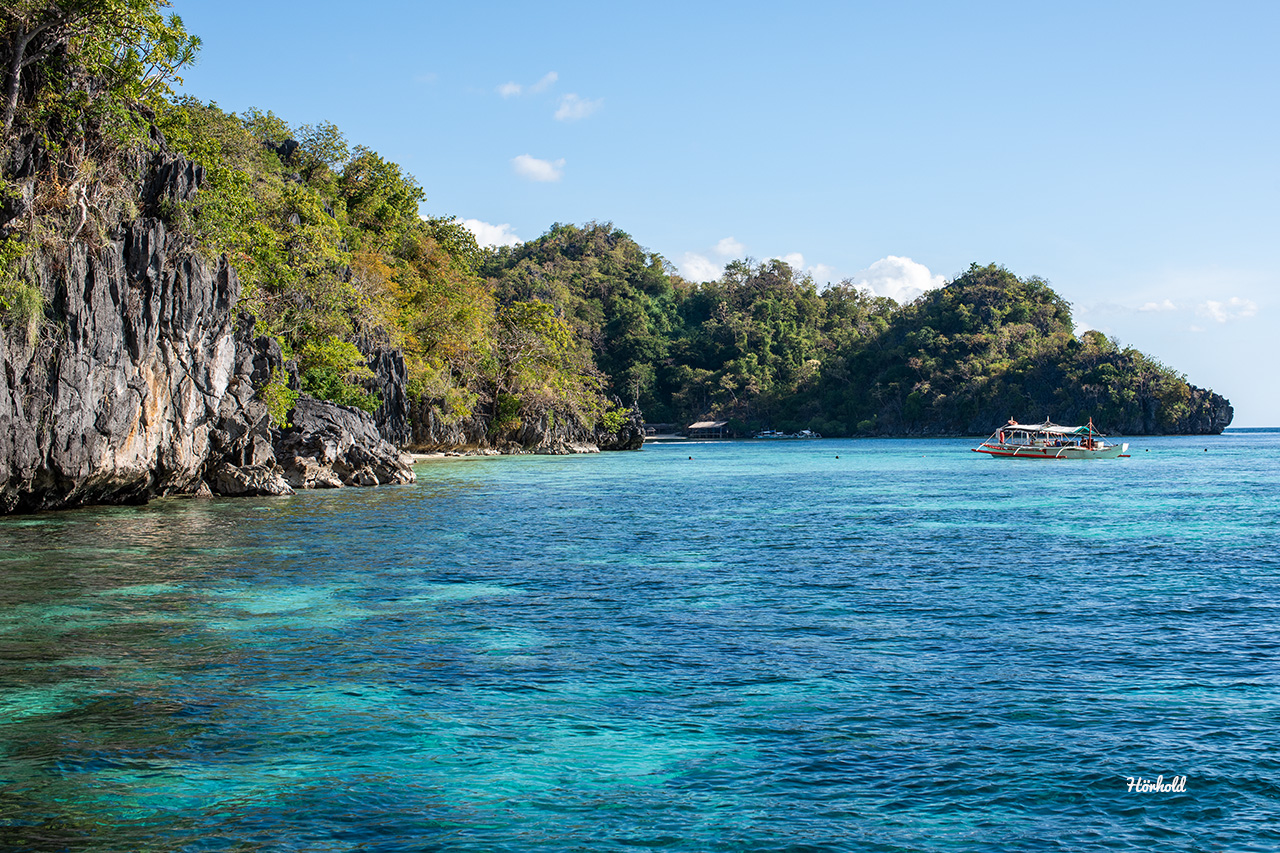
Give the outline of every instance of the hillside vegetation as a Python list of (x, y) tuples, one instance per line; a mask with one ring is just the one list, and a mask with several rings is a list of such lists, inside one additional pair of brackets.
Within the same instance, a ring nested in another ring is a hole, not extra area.
[[(607, 428), (634, 406), (650, 421), (680, 423), (711, 416), (730, 419), (739, 430), (811, 428), (827, 435), (912, 435), (985, 433), (1008, 418), (1095, 422), (1104, 430), (1133, 433), (1219, 431), (1231, 417), (1225, 401), (1189, 385), (1182, 375), (1095, 332), (1074, 336), (1069, 305), (1043, 281), (977, 264), (945, 287), (902, 307), (843, 283), (821, 289), (781, 261), (734, 261), (714, 282), (686, 282), (667, 262), (609, 223), (554, 224), (544, 236), (515, 247), (485, 251), (453, 216), (422, 214), (428, 196), (416, 178), (377, 152), (351, 142), (331, 123), (292, 125), (269, 110), (238, 113), (170, 92), (169, 85), (200, 44), (158, 0), (21, 1), (0, 11), (0, 46), (5, 52), (3, 204), (0, 208), (0, 306), (6, 326), (56, 324), (28, 270), (34, 254), (79, 242), (100, 242), (131, 217), (149, 214), (189, 237), (190, 251), (230, 258), (243, 284), (241, 306), (297, 365), (293, 380), (281, 370), (258, 390), (281, 424), (299, 392), (373, 411), (380, 402), (367, 359), (375, 349), (398, 348), (405, 354), (412, 396), (439, 422), (484, 421), (493, 435), (559, 418)], [(145, 197), (144, 164), (176, 154), (202, 167), (202, 186), (193, 203), (167, 203)]]
[(590, 344), (613, 394), (640, 407), (651, 422), (685, 422), (709, 416), (730, 419), (741, 433), (765, 427), (790, 431), (808, 428), (829, 436), (984, 434), (1010, 417), (1081, 422), (1092, 416), (1101, 428), (1130, 433), (1220, 431), (1224, 401), (1192, 386), (1177, 372), (1095, 331), (1076, 337), (1069, 305), (1040, 278), (1020, 278), (1002, 267), (974, 265), (948, 285), (903, 306), (845, 283), (822, 288), (781, 261), (730, 263), (719, 280), (695, 285), (678, 278), (663, 261), (608, 224), (557, 225), (536, 241), (489, 254), (484, 269), (500, 298), (535, 298), (553, 305)]

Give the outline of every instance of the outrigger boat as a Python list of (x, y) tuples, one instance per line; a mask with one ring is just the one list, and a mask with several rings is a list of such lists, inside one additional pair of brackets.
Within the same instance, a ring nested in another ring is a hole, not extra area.
[(1012, 419), (973, 451), (997, 457), (1040, 459), (1085, 459), (1128, 458), (1128, 443), (1108, 444), (1102, 435), (1095, 430), (1091, 418), (1086, 426), (1064, 426), (1053, 424), (1047, 420), (1041, 424), (1020, 424)]
[(752, 437), (756, 439), (817, 439), (822, 437), (821, 435), (808, 429), (804, 429), (796, 433), (785, 433), (780, 431), (770, 430), (765, 430), (755, 433)]

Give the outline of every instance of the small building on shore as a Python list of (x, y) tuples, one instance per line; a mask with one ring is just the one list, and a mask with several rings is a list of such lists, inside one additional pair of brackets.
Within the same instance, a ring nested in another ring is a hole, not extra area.
[(685, 432), (689, 438), (715, 439), (731, 437), (728, 427), (728, 421), (700, 421), (687, 426)]

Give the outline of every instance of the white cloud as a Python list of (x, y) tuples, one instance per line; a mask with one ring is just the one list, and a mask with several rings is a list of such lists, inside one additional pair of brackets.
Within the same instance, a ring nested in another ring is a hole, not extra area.
[[(732, 259), (743, 259), (754, 266), (755, 262), (745, 258), (746, 246), (730, 235), (721, 239), (707, 253), (685, 252), (677, 266), (681, 275), (687, 279), (699, 282), (717, 280), (722, 276), (725, 263)], [(835, 268), (821, 264), (806, 267), (803, 253), (793, 252), (772, 258), (790, 266), (797, 277), (807, 272), (819, 284), (828, 283), (835, 278)]]
[(466, 219), (461, 223), (475, 235), (477, 242), (483, 247), (514, 246), (522, 242), (511, 230), (511, 225), (506, 223), (497, 225), (492, 224), (475, 219)]
[(1168, 298), (1159, 303), (1153, 302), (1148, 302), (1142, 305), (1138, 310), (1144, 312), (1164, 312), (1177, 310), (1177, 306)]
[(718, 280), (723, 272), (721, 266), (702, 255), (692, 252), (686, 252), (682, 257), (678, 265), (679, 272), (684, 278), (697, 283)]
[(555, 119), (562, 121), (573, 121), (582, 119), (594, 113), (603, 103), (602, 99), (592, 100), (584, 99), (576, 94), (571, 93), (561, 96), (559, 106), (554, 115)]
[(823, 264), (816, 264), (807, 271), (813, 276), (814, 281), (820, 286), (824, 284), (827, 284), (836, 279), (836, 271), (833, 267)]
[(534, 94), (544, 92), (558, 80), (558, 74), (553, 71), (545, 75), (535, 83), (527, 87), (519, 83), (512, 81), (502, 84), (496, 88), (498, 94), (505, 98), (520, 96), (526, 92)]
[(723, 238), (717, 242), (714, 248), (714, 252), (722, 258), (726, 258), (741, 257), (745, 251), (745, 246), (734, 238), (732, 236)]
[(943, 286), (946, 280), (940, 275), (933, 275), (927, 267), (908, 258), (890, 255), (871, 264), (868, 268), (858, 272), (851, 279), (854, 284), (877, 295), (890, 297), (903, 304), (911, 301), (927, 291)]
[(1232, 297), (1224, 303), (1214, 300), (1208, 300), (1197, 307), (1197, 314), (1208, 317), (1219, 323), (1225, 323), (1229, 321), (1252, 316), (1257, 313), (1257, 305), (1253, 301), (1237, 297)]
[(545, 91), (558, 81), (558, 72), (551, 71), (546, 74), (538, 81), (528, 88), (531, 93), (540, 93)]
[(553, 161), (539, 159), (527, 154), (522, 154), (512, 159), (511, 162), (516, 173), (530, 180), (541, 182), (552, 182), (557, 181), (563, 176), (564, 158)]
[(782, 255), (778, 258), (792, 268), (797, 277), (803, 274), (811, 276), (815, 284), (820, 287), (831, 282), (837, 277), (835, 268), (824, 264), (815, 264), (806, 266), (806, 262), (802, 253), (793, 252)]

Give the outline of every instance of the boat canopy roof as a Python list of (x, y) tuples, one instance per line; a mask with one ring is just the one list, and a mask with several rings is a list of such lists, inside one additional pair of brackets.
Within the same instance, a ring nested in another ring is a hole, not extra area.
[(1096, 430), (1091, 431), (1090, 426), (1063, 426), (1047, 422), (1039, 424), (1028, 424), (1014, 423), (1008, 424), (1001, 428), (1006, 431), (1019, 430), (1031, 432), (1040, 432), (1058, 435), (1087, 435), (1091, 434), (1098, 435)]

